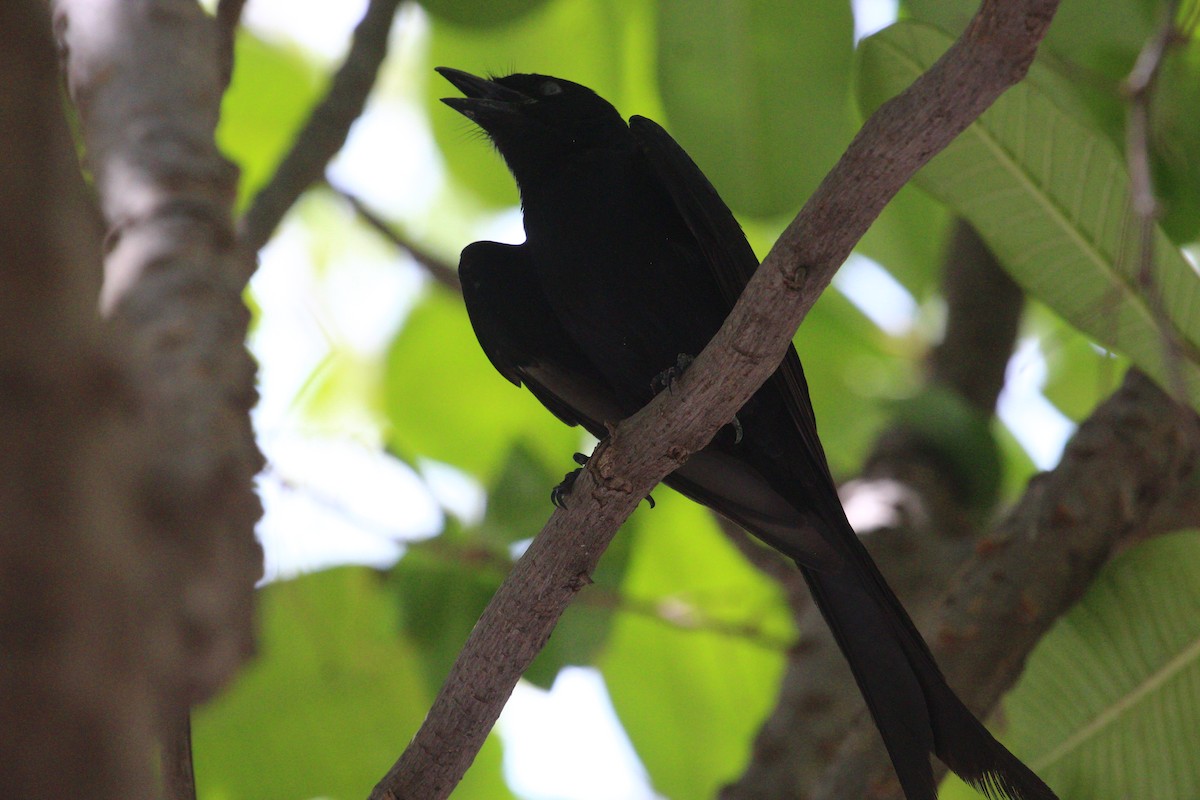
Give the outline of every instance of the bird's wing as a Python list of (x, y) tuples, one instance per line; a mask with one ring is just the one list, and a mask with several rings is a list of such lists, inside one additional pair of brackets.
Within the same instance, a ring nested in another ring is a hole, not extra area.
[[(738, 223), (707, 178), (678, 143), (661, 126), (647, 118), (635, 116), (630, 119), (630, 128), (661, 184), (669, 193), (704, 254), (706, 263), (730, 308), (734, 305), (757, 268), (758, 260)], [(789, 346), (780, 367), (767, 382), (774, 385), (805, 444), (805, 450), (812, 462), (809, 466), (834, 485), (817, 433), (816, 423), (802, 366), (794, 347)]]
[(606, 422), (618, 422), (622, 417), (610, 390), (557, 319), (539, 287), (533, 267), (523, 246), (485, 242), (474, 242), (464, 249), (460, 258), (459, 272), (467, 312), (480, 345), (497, 371), (518, 386), (525, 385), (543, 405), (562, 421), (570, 425), (582, 425), (594, 435), (603, 437)]

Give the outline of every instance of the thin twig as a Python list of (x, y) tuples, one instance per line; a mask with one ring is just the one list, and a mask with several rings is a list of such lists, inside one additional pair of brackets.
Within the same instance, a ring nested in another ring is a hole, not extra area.
[(231, 81), (234, 69), (235, 45), (237, 32), (246, 0), (219, 0), (215, 15), (218, 36), (219, 60), (222, 86), (227, 88)]
[(389, 34), (400, 0), (371, 0), (363, 18), (355, 29), (350, 49), (343, 63), (333, 78), (325, 96), (315, 107), (269, 182), (258, 193), (240, 222), (238, 239), (249, 252), (257, 252), (268, 240), (286, 213), (309, 187), (322, 179), (327, 165), (344, 144), (351, 126), (362, 114), (369, 94), (375, 84), (379, 68), (387, 54)]
[(162, 747), (164, 795), (165, 800), (196, 800), (196, 790), (192, 752), (192, 745), (190, 713), (185, 713), (168, 724)]
[(521, 674), (530, 664), (568, 603), (589, 581), (600, 556), (619, 527), (645, 495), (691, 453), (705, 446), (777, 367), (800, 322), (868, 226), (907, 180), (983, 112), (999, 95), (1025, 75), (1057, 7), (1057, 0), (986, 0), (964, 34), (928, 72), (872, 116), (837, 165), (774, 246), (721, 329), (680, 380), (677, 391), (660, 393), (648, 406), (618, 426), (592, 457), (575, 483), (570, 509), (556, 511), (484, 611), (413, 742), (370, 794), (373, 799), (425, 798), (439, 800), (448, 796), (478, 752)]
[(1180, 0), (1168, 0), (1162, 8), (1163, 17), (1158, 28), (1146, 41), (1129, 75), (1121, 86), (1129, 100), (1126, 131), (1126, 155), (1131, 184), (1132, 207), (1138, 219), (1138, 285), (1153, 310), (1162, 343), (1163, 356), (1173, 391), (1180, 397), (1187, 397), (1186, 383), (1180, 366), (1183, 358), (1184, 344), (1177, 330), (1168, 321), (1154, 270), (1155, 256), (1156, 223), (1161, 211), (1154, 186), (1151, 150), (1150, 116), (1156, 84), (1166, 57), (1171, 47), (1181, 40), (1175, 23)]
[(457, 270), (441, 259), (402, 236), (390, 225), (354, 195), (330, 183), (330, 189), (347, 201), (366, 224), (398, 248), (409, 254), (438, 283), (460, 295), (462, 290)]

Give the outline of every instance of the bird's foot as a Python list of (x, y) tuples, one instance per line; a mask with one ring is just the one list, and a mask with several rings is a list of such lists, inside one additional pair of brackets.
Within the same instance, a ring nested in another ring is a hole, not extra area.
[(684, 353), (677, 355), (676, 363), (656, 375), (651, 382), (651, 392), (656, 395), (665, 390), (673, 390), (674, 386), (694, 360), (694, 356)]
[[(652, 393), (656, 395), (665, 389), (673, 390), (675, 384), (694, 360), (694, 356), (684, 353), (677, 355), (676, 364), (668, 368), (654, 377), (651, 383)], [(733, 429), (735, 446), (743, 440), (743, 428), (736, 414), (729, 424)]]
[(740, 444), (743, 438), (743, 428), (741, 423), (736, 414), (728, 425), (732, 427), (734, 432), (734, 445)]
[(566, 499), (569, 495), (583, 467), (588, 461), (590, 457), (581, 453), (575, 453), (572, 458), (581, 467), (567, 473), (561, 482), (551, 490), (550, 497), (552, 504), (558, 508), (567, 508)]
[[(584, 466), (589, 462), (590, 456), (580, 453), (574, 453), (573, 459), (580, 467), (566, 474), (562, 482), (553, 488), (550, 494), (551, 502), (555, 507), (564, 509), (567, 507), (566, 500), (571, 492), (576, 481)], [(645, 499), (653, 510), (655, 503), (652, 495), (647, 495)]]

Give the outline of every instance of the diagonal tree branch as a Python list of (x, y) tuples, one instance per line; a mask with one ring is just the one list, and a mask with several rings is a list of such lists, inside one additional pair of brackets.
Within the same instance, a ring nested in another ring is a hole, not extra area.
[(457, 269), (431, 253), (402, 236), (381, 217), (363, 203), (359, 198), (344, 190), (329, 184), (330, 189), (344, 199), (367, 225), (396, 247), (410, 256), (423, 268), (433, 280), (461, 296), (462, 288)]
[(375, 84), (378, 71), (385, 57), (393, 18), (402, 0), (370, 0), (366, 13), (354, 31), (351, 47), (322, 101), (315, 107), (271, 179), (257, 194), (239, 224), (239, 238), (248, 251), (257, 252), (268, 240), (286, 213), (309, 187), (322, 179), (327, 165), (344, 144), (352, 124), (361, 116), (368, 96)]
[(978, 14), (952, 48), (909, 89), (880, 108), (865, 125), (849, 149), (770, 252), (724, 325), (682, 378), (675, 393), (663, 393), (632, 418), (620, 424), (592, 458), (574, 486), (571, 509), (554, 513), (484, 612), (412, 743), (370, 795), (374, 799), (443, 798), (451, 792), (477, 753), (522, 672), (545, 641), (564, 608), (585, 584), (618, 527), (656, 483), (712, 438), (775, 369), (801, 320), (870, 223), (907, 180), (1026, 72), (1057, 6), (1056, 0), (985, 0)]
[(219, 0), (215, 14), (216, 19), (222, 86), (228, 87), (233, 76), (236, 36), (246, 0)]

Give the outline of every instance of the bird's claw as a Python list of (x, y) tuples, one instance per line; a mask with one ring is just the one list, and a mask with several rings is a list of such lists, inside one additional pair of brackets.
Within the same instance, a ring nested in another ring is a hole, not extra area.
[(677, 356), (676, 363), (658, 374), (651, 380), (651, 392), (656, 395), (665, 389), (673, 390), (675, 384), (694, 360), (694, 356), (682, 353)]
[(732, 426), (734, 431), (734, 445), (740, 444), (743, 438), (743, 427), (736, 414), (728, 425)]
[(564, 509), (567, 508), (566, 499), (569, 495), (577, 478), (582, 469), (575, 469), (565, 475), (563, 480), (551, 490), (550, 495), (551, 502), (557, 508)]
[[(573, 459), (580, 467), (566, 474), (561, 482), (551, 490), (550, 497), (552, 503), (556, 508), (567, 509), (566, 500), (583, 468), (590, 461), (590, 456), (580, 453), (574, 453)], [(656, 505), (652, 495), (648, 494), (645, 499), (649, 504), (652, 510)]]

